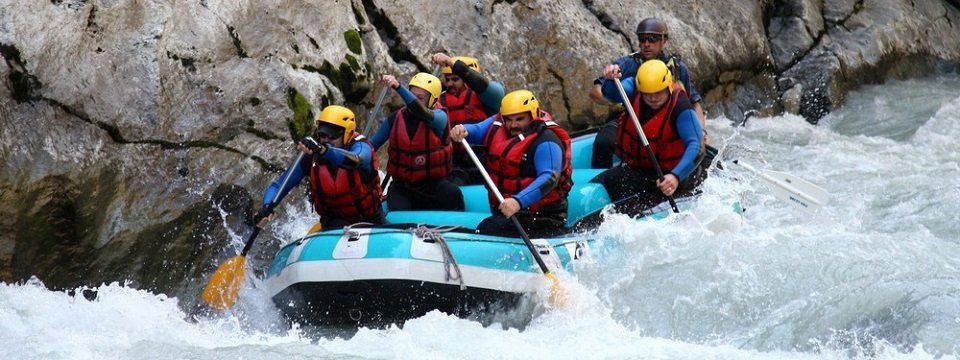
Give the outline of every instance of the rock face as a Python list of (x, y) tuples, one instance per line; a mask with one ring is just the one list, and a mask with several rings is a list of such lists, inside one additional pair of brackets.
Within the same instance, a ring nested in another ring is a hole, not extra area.
[[(595, 125), (604, 115), (605, 107), (593, 104), (585, 94), (600, 68), (619, 55), (636, 50), (635, 25), (646, 16), (661, 16), (672, 30), (666, 51), (681, 54), (701, 90), (711, 117), (723, 114), (736, 121), (747, 110), (798, 112), (813, 122), (840, 104), (847, 90), (893, 77), (923, 76), (936, 67), (954, 67), (960, 60), (960, 13), (957, 1), (853, 0), (720, 1), (707, 3), (692, 0), (610, 1), (538, 0), (449, 2), (365, 0), (337, 1), (258, 1), (64, 0), (42, 1), (0, 0), (0, 281), (14, 282), (36, 275), (50, 287), (63, 288), (121, 280), (193, 301), (212, 269), (239, 246), (227, 233), (247, 229), (243, 222), (258, 205), (263, 187), (284, 167), (292, 151), (290, 139), (310, 132), (313, 115), (326, 104), (346, 104), (357, 112), (363, 126), (381, 74), (397, 74), (404, 82), (416, 71), (431, 71), (428, 55), (439, 50), (478, 57), (485, 74), (512, 89), (527, 88), (537, 93), (547, 110), (572, 129)], [(270, 246), (258, 246), (253, 257), (269, 257)], [(400, 106), (396, 95), (390, 107)]]

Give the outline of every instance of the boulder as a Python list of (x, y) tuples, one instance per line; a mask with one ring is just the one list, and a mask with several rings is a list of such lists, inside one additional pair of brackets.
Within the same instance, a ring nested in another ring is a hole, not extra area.
[[(895, 78), (920, 77), (943, 68), (954, 68), (960, 59), (958, 1), (856, 0), (723, 1), (707, 3), (693, 0), (612, 1), (530, 0), (453, 2), (362, 0), (340, 1), (270, 0), (264, 1), (72, 0), (38, 1), (0, 0), (0, 269), (0, 282), (22, 281), (35, 275), (52, 288), (68, 288), (124, 279), (137, 286), (178, 296), (191, 305), (214, 267), (237, 251), (250, 227), (244, 222), (259, 206), (263, 189), (286, 165), (293, 152), (291, 139), (311, 133), (315, 114), (328, 104), (344, 104), (356, 110), (361, 129), (373, 117), (369, 113), (382, 74), (395, 74), (405, 83), (415, 71), (433, 71), (428, 57), (435, 51), (478, 57), (485, 75), (504, 84), (507, 90), (528, 88), (538, 95), (546, 109), (571, 130), (597, 125), (606, 115), (606, 107), (592, 103), (586, 95), (601, 68), (615, 58), (636, 50), (635, 25), (649, 15), (663, 18), (671, 29), (666, 51), (682, 56), (703, 96), (710, 118), (742, 119), (745, 112), (757, 110), (764, 114), (793, 111), (813, 122), (841, 104), (846, 93), (860, 85)], [(261, 268), (279, 242), (268, 230), (251, 255), (252, 268)], [(385, 111), (402, 106), (393, 94)]]

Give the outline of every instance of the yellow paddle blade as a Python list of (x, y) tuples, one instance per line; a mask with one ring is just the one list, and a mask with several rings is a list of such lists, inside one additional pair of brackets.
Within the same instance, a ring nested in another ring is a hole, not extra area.
[(322, 230), (322, 223), (318, 221), (311, 227), (307, 233), (308, 235), (313, 233), (318, 232)]
[(222, 311), (231, 307), (237, 298), (240, 287), (244, 279), (245, 273), (245, 256), (238, 255), (229, 259), (218, 267), (212, 276), (210, 281), (202, 292), (201, 297), (208, 305), (217, 310)]
[(565, 307), (567, 296), (566, 292), (560, 285), (559, 279), (551, 272), (546, 272), (545, 276), (550, 279), (553, 283), (550, 290), (550, 303), (556, 308), (561, 308)]

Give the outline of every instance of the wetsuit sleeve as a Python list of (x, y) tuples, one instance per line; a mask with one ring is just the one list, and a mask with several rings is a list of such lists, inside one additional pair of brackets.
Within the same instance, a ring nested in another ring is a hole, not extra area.
[(417, 100), (416, 96), (406, 87), (400, 86), (394, 90), (400, 95), (403, 102), (408, 106)]
[[(621, 73), (621, 79), (631, 78), (635, 77), (639, 66), (639, 64), (633, 56), (629, 55), (624, 55), (612, 62), (620, 67)], [(612, 96), (618, 93), (618, 92), (613, 82), (602, 77), (598, 77), (594, 82), (602, 85), (604, 95), (610, 102), (620, 102), (612, 99), (619, 99), (619, 96)], [(612, 91), (607, 91), (606, 89), (608, 85)]]
[(356, 141), (352, 144), (350, 149), (344, 149), (327, 144), (327, 151), (321, 155), (325, 159), (335, 166), (350, 169), (357, 168), (363, 171), (369, 172), (373, 172), (372, 163), (373, 150), (368, 143), (364, 141)]
[(479, 98), (481, 102), (484, 105), (486, 114), (491, 115), (499, 113), (503, 98), (505, 94), (505, 90), (502, 84), (496, 81), (490, 81), (486, 90), (479, 93)]
[[(626, 106), (629, 105), (629, 101), (622, 101), (619, 91), (613, 81), (604, 81), (601, 89), (602, 93), (607, 100), (613, 103), (622, 103)], [(628, 98), (632, 98), (635, 92), (635, 88), (636, 82), (633, 77), (628, 77), (620, 79), (624, 89), (627, 94)]]
[[(262, 201), (264, 206), (265, 206), (273, 200), (279, 190), (280, 194), (276, 199), (278, 201), (282, 200), (290, 191), (300, 183), (305, 175), (304, 169), (304, 165), (309, 166), (309, 156), (304, 156), (298, 166), (291, 166), (268, 186), (264, 193)], [(290, 173), (290, 177), (285, 187), (281, 189), (281, 186), (284, 178), (286, 178), (288, 172)]]
[(491, 114), (499, 112), (502, 99), (505, 93), (503, 85), (495, 81), (488, 81), (476, 71), (465, 65), (462, 61), (458, 60), (452, 68), (453, 73), (460, 77), (470, 89), (479, 95), (479, 99), (483, 104), (487, 113)]
[(370, 138), (373, 145), (374, 149), (379, 149), (382, 145), (388, 141), (390, 132), (392, 127), (392, 121), (390, 121), (396, 117), (396, 111), (385, 118), (381, 120), (381, 124), (375, 134)]
[(488, 132), (492, 125), (495, 115), (489, 117), (485, 120), (481, 122), (473, 124), (463, 124), (468, 133), (467, 137), (465, 139), (469, 144), (476, 145), (481, 145)]
[(447, 115), (443, 110), (439, 109), (432, 109), (433, 116), (427, 120), (427, 124), (439, 137), (443, 138), (447, 135), (446, 133), (448, 120)]
[(689, 98), (691, 104), (701, 102), (702, 98), (692, 81), (690, 79), (689, 73), (688, 69), (682, 61), (678, 63), (677, 80), (683, 84)]
[(408, 88), (400, 86), (396, 90), (405, 103), (406, 108), (410, 110), (410, 114), (417, 119), (425, 121), (428, 127), (432, 129), (439, 137), (444, 137), (448, 121), (446, 113), (440, 109), (428, 109), (419, 102), (414, 94)]
[(563, 153), (560, 144), (554, 141), (544, 141), (539, 144), (535, 150), (534, 161), (537, 176), (533, 182), (521, 191), (514, 197), (520, 204), (522, 208), (526, 208), (538, 201), (557, 186), (562, 169)]
[(677, 119), (677, 128), (678, 134), (685, 145), (685, 150), (678, 164), (670, 172), (677, 176), (679, 181), (684, 181), (695, 168), (695, 162), (700, 150), (700, 144), (702, 133), (702, 129), (696, 112), (692, 109), (688, 109), (681, 113)]

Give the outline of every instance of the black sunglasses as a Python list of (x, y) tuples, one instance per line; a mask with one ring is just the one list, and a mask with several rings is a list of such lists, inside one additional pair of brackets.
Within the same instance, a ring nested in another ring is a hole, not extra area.
[(343, 132), (340, 132), (330, 131), (326, 129), (321, 129), (316, 132), (317, 139), (336, 139), (343, 136)]
[(663, 39), (663, 35), (659, 35), (653, 34), (655, 35), (638, 35), (638, 42), (642, 44), (643, 43), (655, 43), (660, 41)]
[(316, 128), (315, 134), (318, 139), (335, 139), (343, 136), (344, 131), (340, 128), (326, 124), (322, 124), (317, 130)]
[(321, 139), (334, 139), (339, 138), (343, 136), (343, 132), (337, 133), (332, 133), (324, 131), (317, 131), (317, 137)]

